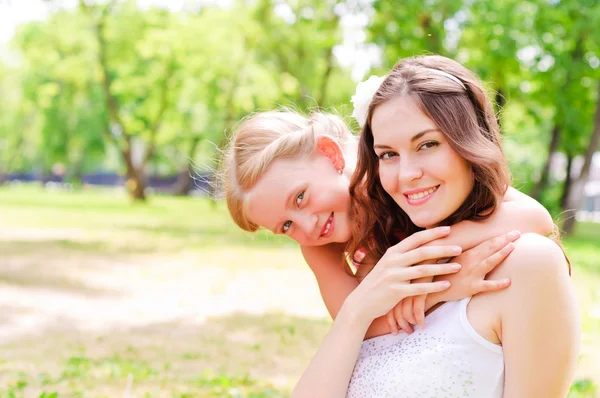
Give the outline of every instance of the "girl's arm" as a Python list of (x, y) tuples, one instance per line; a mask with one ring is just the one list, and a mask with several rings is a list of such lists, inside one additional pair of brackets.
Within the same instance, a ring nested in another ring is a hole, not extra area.
[(513, 252), (498, 271), (498, 274), (509, 275), (512, 281), (511, 287), (502, 293), (502, 299), (498, 301), (501, 321), (500, 334), (505, 360), (505, 397), (566, 397), (575, 371), (578, 356), (580, 333), (580, 318), (574, 290), (568, 272), (568, 265), (564, 254), (560, 247), (549, 239), (533, 234), (526, 234), (518, 241)]
[(530, 232), (545, 236), (549, 235), (553, 231), (554, 223), (548, 211), (534, 199), (511, 187), (507, 191), (503, 202), (498, 205), (494, 213), (485, 220), (477, 221), (463, 221), (453, 225), (450, 235), (437, 241), (429, 243), (429, 245), (446, 244), (456, 244), (467, 250), (488, 239), (516, 230), (526, 233)]
[[(302, 253), (307, 263), (313, 272), (317, 281), (322, 298), (329, 313), (332, 319), (336, 319), (342, 305), (350, 293), (359, 285), (359, 281), (351, 272), (348, 264), (344, 256), (344, 245), (340, 244), (330, 244), (330, 245), (315, 247), (302, 247)], [(365, 334), (361, 335), (361, 339), (368, 338), (389, 333), (390, 331), (387, 321), (384, 317), (379, 317), (372, 322)]]

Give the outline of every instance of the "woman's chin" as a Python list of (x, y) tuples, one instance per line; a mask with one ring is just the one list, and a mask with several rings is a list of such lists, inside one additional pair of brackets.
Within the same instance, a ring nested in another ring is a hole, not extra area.
[(428, 213), (427, 215), (423, 214), (424, 215), (414, 215), (411, 220), (417, 227), (425, 229), (432, 228), (438, 225), (444, 219), (440, 216), (433, 215)]

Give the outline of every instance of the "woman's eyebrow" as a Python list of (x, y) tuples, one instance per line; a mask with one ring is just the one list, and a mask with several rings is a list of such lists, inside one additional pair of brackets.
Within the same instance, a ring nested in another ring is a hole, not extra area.
[[(411, 143), (419, 139), (428, 133), (433, 132), (435, 132), (440, 131), (436, 128), (430, 128), (422, 131), (414, 135), (411, 139)], [(388, 145), (380, 144), (376, 144), (375, 146), (374, 144), (374, 149), (391, 149), (393, 148)]]
[(411, 143), (419, 139), (425, 135), (425, 134), (438, 131), (438, 129), (436, 128), (431, 128), (422, 131), (414, 135), (411, 139)]

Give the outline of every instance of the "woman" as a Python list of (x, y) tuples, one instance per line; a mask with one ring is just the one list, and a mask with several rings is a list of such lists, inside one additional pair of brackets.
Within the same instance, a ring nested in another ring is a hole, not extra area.
[[(411, 335), (383, 336), (368, 340), (361, 346), (361, 334), (369, 325), (370, 319), (388, 311), (393, 303), (393, 284), (383, 284), (392, 267), (384, 266), (414, 245), (409, 239), (464, 220), (492, 216), (506, 204), (501, 202), (510, 178), (501, 148), (499, 131), (489, 101), (476, 77), (461, 65), (444, 57), (430, 56), (400, 61), (377, 90), (370, 105), (359, 145), (358, 166), (351, 185), (357, 222), (363, 227), (356, 229), (351, 248), (367, 248), (373, 257), (382, 256), (373, 270), (346, 300), (330, 333), (295, 390), (294, 396), (392, 397), (397, 396), (544, 397), (565, 397), (575, 370), (579, 339), (579, 318), (574, 292), (569, 280), (569, 265), (560, 247), (549, 239), (528, 233), (515, 242), (515, 249), (488, 277), (512, 279), (508, 289), (479, 294), (435, 308), (427, 317), (428, 327)], [(421, 231), (393, 246), (396, 230)], [(327, 368), (341, 369), (326, 377), (320, 375)], [(346, 364), (357, 360), (351, 377)]]
[[(335, 318), (344, 300), (360, 281), (352, 275), (345, 259), (346, 246), (351, 236), (349, 181), (354, 171), (357, 147), (355, 138), (340, 118), (316, 112), (308, 118), (292, 112), (265, 112), (254, 115), (243, 121), (234, 134), (230, 148), (224, 161), (225, 171), (224, 181), (228, 208), (236, 224), (246, 231), (256, 231), (260, 226), (279, 234), (284, 234), (297, 241), (308, 264), (315, 275), (325, 304), (331, 316)], [(438, 245), (457, 245), (467, 250), (486, 240), (515, 230), (547, 234), (551, 231), (553, 224), (548, 212), (535, 201), (511, 188), (505, 195), (506, 205), (485, 220), (456, 223), (449, 236), (430, 243)], [(487, 270), (476, 265), (517, 238), (516, 234), (487, 244), (479, 256), (466, 261), (464, 257), (457, 259), (464, 267), (454, 279), (450, 289), (420, 301), (415, 316), (401, 314), (400, 305), (385, 318), (376, 319), (368, 331), (366, 337), (398, 332), (399, 327), (410, 333), (413, 329), (407, 320), (423, 325), (423, 311), (438, 302), (454, 300), (483, 291), (508, 287), (508, 280), (483, 281)], [(362, 279), (368, 267), (360, 267), (357, 273)]]

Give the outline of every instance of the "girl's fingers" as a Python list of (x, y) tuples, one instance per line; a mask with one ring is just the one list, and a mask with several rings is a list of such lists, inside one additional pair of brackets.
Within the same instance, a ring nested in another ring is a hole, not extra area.
[(390, 328), (390, 331), (392, 335), (397, 335), (399, 332), (398, 327), (395, 316), (394, 317), (394, 312), (393, 310), (389, 312), (388, 312), (386, 316), (386, 319), (388, 324)]
[(499, 250), (520, 237), (521, 235), (520, 231), (515, 230), (510, 232), (494, 238), (482, 243), (483, 249), (490, 254)]
[(515, 247), (514, 243), (510, 242), (503, 247), (498, 251), (490, 256), (486, 259), (482, 261), (480, 265), (484, 273), (486, 274), (490, 272), (498, 265), (503, 262), (506, 257), (513, 251)]
[(499, 280), (482, 280), (477, 286), (477, 290), (474, 294), (483, 292), (500, 290), (509, 287), (511, 282), (510, 279), (503, 279)]
[(390, 273), (387, 277), (399, 282), (407, 282), (425, 277), (449, 274), (458, 272), (462, 266), (457, 263), (448, 263), (446, 264), (429, 264), (419, 265), (407, 268), (402, 268), (390, 270)]
[(426, 295), (420, 295), (422, 296), (417, 296), (413, 298), (413, 308), (414, 318), (417, 324), (423, 329), (425, 325), (424, 317), (425, 319), (425, 307)]
[(406, 284), (404, 283), (397, 286), (397, 289), (402, 292), (405, 297), (409, 296), (413, 296), (432, 293), (439, 292), (445, 290), (449, 288), (451, 284), (447, 281), (436, 281), (438, 282), (418, 283)]
[(460, 246), (452, 245), (448, 245), (444, 246), (437, 246), (421, 247), (402, 254), (398, 259), (402, 266), (411, 266), (427, 260), (431, 260), (443, 258), (449, 258), (457, 256), (462, 252), (462, 248)]
[(414, 319), (413, 306), (413, 297), (407, 297), (403, 300), (402, 305), (402, 309), (401, 313), (404, 320), (405, 319), (408, 323), (412, 324), (416, 324), (416, 320)]
[(402, 311), (404, 299), (403, 302), (399, 303), (393, 310), (395, 319), (398, 324), (400, 328), (408, 334), (410, 334), (414, 331), (412, 327), (408, 321), (402, 316)]
[(417, 248), (425, 244), (448, 235), (450, 232), (450, 227), (436, 227), (438, 228), (427, 229), (429, 230), (420, 231), (404, 239), (399, 243), (389, 249), (395, 252), (403, 253)]

